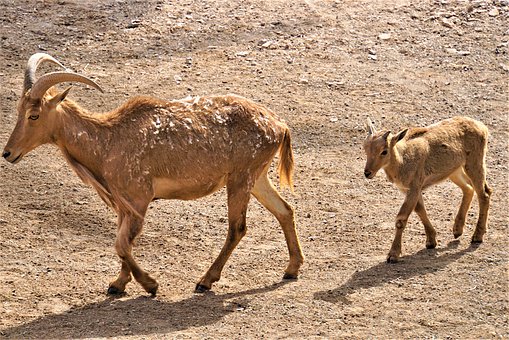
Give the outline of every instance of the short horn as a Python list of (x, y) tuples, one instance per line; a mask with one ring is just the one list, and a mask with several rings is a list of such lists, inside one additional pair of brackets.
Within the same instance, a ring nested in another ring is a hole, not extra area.
[(92, 80), (84, 76), (75, 73), (69, 72), (54, 72), (43, 75), (37, 81), (32, 87), (30, 94), (31, 98), (41, 98), (45, 94), (48, 89), (55, 85), (59, 83), (66, 82), (79, 82), (91, 86), (95, 88), (101, 92), (104, 92), (99, 85)]
[(376, 131), (374, 127), (370, 118), (368, 116), (366, 123), (366, 125), (368, 132), (369, 135), (372, 135), (376, 133)]
[(36, 53), (29, 58), (25, 72), (24, 85), (23, 89), (23, 93), (25, 93), (32, 87), (35, 82), (35, 74), (38, 67), (41, 63), (46, 62), (50, 62), (65, 68), (61, 63), (51, 56), (45, 53)]

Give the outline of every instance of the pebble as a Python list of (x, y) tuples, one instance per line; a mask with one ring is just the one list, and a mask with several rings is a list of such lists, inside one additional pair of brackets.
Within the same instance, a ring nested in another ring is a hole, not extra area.
[(444, 27), (451, 28), (453, 28), (454, 27), (454, 23), (446, 18), (442, 18), (441, 23)]
[(465, 51), (457, 50), (454, 48), (446, 48), (445, 51), (450, 54), (454, 54), (458, 55), (463, 56), (469, 55), (470, 53), (469, 51)]
[(141, 21), (136, 19), (132, 20), (127, 26), (127, 28), (131, 28), (130, 29), (139, 27), (141, 25)]
[(498, 16), (499, 14), (499, 10), (496, 8), (492, 8), (488, 13), (489, 16), (494, 17)]
[(381, 40), (389, 40), (391, 38), (391, 34), (389, 33), (383, 33), (381, 34), (377, 37)]
[(245, 57), (250, 53), (247, 51), (239, 51), (241, 52), (237, 52), (236, 55), (236, 56), (241, 57)]
[(275, 42), (270, 40), (266, 42), (261, 45), (263, 48), (267, 48), (271, 46), (271, 45)]

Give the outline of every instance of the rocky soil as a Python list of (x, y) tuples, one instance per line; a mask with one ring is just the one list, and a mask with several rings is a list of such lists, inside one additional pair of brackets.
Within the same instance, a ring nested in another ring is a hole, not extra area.
[[(26, 61), (33, 52), (48, 52), (73, 70), (97, 79), (106, 93), (76, 85), (69, 96), (89, 110), (110, 111), (132, 95), (143, 94), (172, 99), (198, 95), (236, 93), (259, 102), (282, 115), (292, 129), (296, 166), (296, 193), (281, 192), (294, 207), (306, 261), (298, 281), (280, 281), (288, 258), (284, 237), (274, 217), (252, 199), (248, 216), (248, 233), (227, 264), (220, 281), (206, 294), (193, 294), (194, 285), (218, 254), (226, 235), (226, 191), (195, 201), (157, 201), (151, 207), (134, 256), (161, 284), (157, 298), (150, 298), (137, 283), (130, 283), (127, 294), (116, 298), (106, 296), (107, 283), (117, 275), (120, 265), (113, 246), (117, 219), (91, 188), (81, 183), (54, 146), (41, 146), (16, 165), (0, 162), (0, 337), (24, 339), (59, 338), (307, 338), (509, 338), (508, 305), (508, 148), (509, 2), (504, 0), (375, 1), (359, 0), (234, 1), (16, 0), (0, 0), (0, 143), (3, 147), (16, 121), (16, 102), (20, 95)], [(363, 178), (365, 121), (369, 115), (378, 126), (396, 131), (408, 126), (424, 126), (455, 115), (464, 115), (484, 121), (491, 133), (487, 158), (488, 181), (494, 190), (488, 231), (481, 246), (470, 245), (478, 209), (475, 199), (462, 238), (454, 240), (451, 229), (462, 192), (449, 181), (425, 191), (425, 204), (438, 233), (438, 248), (426, 250), (424, 229), (413, 214), (404, 235), (402, 262), (393, 265), (384, 262), (394, 234), (394, 219), (404, 196), (380, 174), (370, 181)]]

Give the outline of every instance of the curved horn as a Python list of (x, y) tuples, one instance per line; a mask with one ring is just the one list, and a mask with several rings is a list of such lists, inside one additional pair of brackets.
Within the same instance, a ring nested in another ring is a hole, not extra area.
[(93, 87), (103, 93), (104, 92), (99, 85), (92, 80), (84, 76), (75, 73), (69, 72), (53, 72), (44, 75), (40, 77), (37, 81), (32, 87), (30, 94), (31, 98), (41, 98), (45, 94), (48, 89), (55, 85), (59, 83), (66, 82), (79, 82)]
[(374, 127), (370, 118), (368, 117), (366, 122), (366, 126), (368, 131), (368, 135), (372, 135), (376, 133), (376, 129)]
[(45, 53), (36, 53), (31, 56), (28, 61), (25, 73), (23, 92), (24, 93), (32, 87), (35, 82), (35, 75), (37, 68), (41, 63), (46, 62), (50, 62), (65, 68), (62, 64), (55, 59), (49, 55)]

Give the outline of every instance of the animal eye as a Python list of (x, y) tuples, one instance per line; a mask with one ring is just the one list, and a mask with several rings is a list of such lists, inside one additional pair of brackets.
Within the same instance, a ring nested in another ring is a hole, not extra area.
[(388, 151), (387, 150), (383, 150), (381, 153), (382, 157), (383, 156), (387, 155)]
[(39, 115), (30, 115), (28, 118), (28, 119), (33, 120), (37, 120), (39, 117)]

